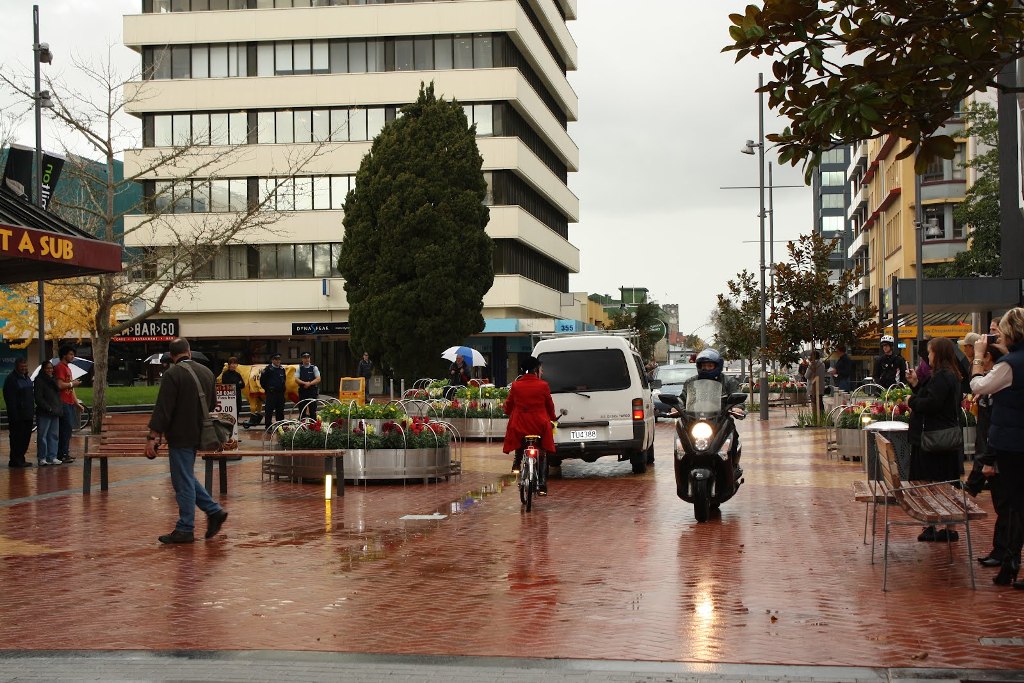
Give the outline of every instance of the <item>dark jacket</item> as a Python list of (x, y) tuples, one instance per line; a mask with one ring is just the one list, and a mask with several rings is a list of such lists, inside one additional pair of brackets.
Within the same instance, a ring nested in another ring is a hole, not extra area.
[(357, 376), (364, 377), (368, 382), (372, 375), (372, 362), (367, 360), (360, 359), (357, 368)]
[(1024, 343), (1012, 346), (1010, 352), (999, 359), (998, 363), (1008, 363), (1012, 370), (1012, 380), (1010, 386), (992, 395), (992, 408), (989, 432), (989, 445), (997, 451), (1024, 452)]
[(261, 386), (265, 392), (283, 393), (286, 386), (286, 370), (284, 366), (275, 366), (271, 363), (261, 371), (259, 380)]
[(63, 403), (60, 397), (60, 391), (53, 377), (41, 371), (37, 376), (34, 382), (34, 397), (37, 414), (60, 417), (63, 412)]
[(3, 388), (3, 394), (7, 409), (7, 416), (9, 421), (32, 421), (35, 415), (34, 402), (34, 391), (33, 382), (27, 374), (22, 374), (12, 371), (5, 380)]
[(959, 426), (959, 417), (961, 409), (960, 384), (954, 373), (944, 367), (934, 371), (928, 382), (919, 385), (913, 389), (913, 393), (908, 402), (911, 410), (911, 415), (921, 419), (922, 431), (930, 431)]
[(834, 366), (837, 374), (835, 376), (837, 381), (843, 381), (852, 379), (853, 369), (853, 363), (848, 354), (844, 353), (836, 359)]
[(907, 366), (905, 359), (894, 352), (890, 354), (883, 353), (875, 358), (873, 369), (873, 378), (874, 382), (885, 388), (889, 388), (898, 382), (905, 383)]
[(206, 395), (208, 408), (212, 409), (215, 405), (215, 381), (212, 372), (201, 364), (183, 359), (168, 369), (162, 376), (153, 414), (149, 422), (149, 428), (155, 432), (163, 434), (168, 446), (174, 448), (198, 448), (202, 423), (204, 419), (197, 383), (183, 365), (187, 363), (195, 372), (202, 388)]
[(470, 375), (470, 367), (464, 364), (460, 367), (458, 364), (453, 362), (450, 367), (449, 372), (450, 377), (449, 384), (453, 386), (460, 385), (464, 386), (468, 384), (471, 378)]

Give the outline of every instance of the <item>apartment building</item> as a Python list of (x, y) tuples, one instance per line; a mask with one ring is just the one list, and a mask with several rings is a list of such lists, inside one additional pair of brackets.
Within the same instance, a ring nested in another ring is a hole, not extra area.
[[(578, 170), (578, 150), (566, 128), (576, 117), (579, 103), (565, 75), (576, 68), (577, 52), (567, 23), (576, 18), (576, 0), (417, 0), (142, 0), (142, 14), (124, 17), (124, 43), (138, 52), (144, 77), (131, 87), (145, 96), (129, 99), (143, 129), (143, 148), (125, 157), (129, 174), (147, 166), (160, 152), (191, 140), (218, 149), (241, 149), (215, 178), (193, 176), (190, 195), (160, 199), (160, 210), (172, 213), (166, 230), (185, 230), (197, 213), (230, 213), (269, 193), (288, 219), (225, 249), (195, 283), (166, 300), (165, 316), (178, 319), (180, 333), (196, 341), (193, 345), (219, 358), (230, 354), (261, 363), (275, 350), (290, 359), (310, 350), (330, 380), (350, 372), (358, 349), (348, 349), (348, 307), (336, 264), (343, 235), (342, 204), (374, 136), (417, 96), (421, 82), (434, 82), (437, 95), (460, 101), (476, 130), (489, 190), (490, 220), (486, 230), (495, 241), (495, 283), (483, 300), (486, 329), (471, 342), (492, 359), (493, 379), (502, 382), (516, 363), (515, 353), (530, 351), (529, 333), (552, 330), (563, 314), (570, 273), (579, 272), (579, 251), (568, 239), (568, 225), (579, 220), (579, 201), (567, 187), (567, 175)], [(275, 178), (283, 164), (317, 145), (323, 150), (290, 182)], [(165, 249), (174, 241), (165, 233), (151, 232), (146, 238), (131, 238), (126, 246)], [(144, 184), (144, 194), (160, 197), (160, 170)]]
[(829, 266), (833, 279), (838, 278), (839, 273), (848, 266), (845, 256), (846, 248), (852, 240), (847, 215), (847, 210), (850, 200), (849, 185), (846, 181), (846, 175), (849, 162), (849, 146), (839, 146), (822, 153), (820, 165), (814, 171), (811, 176), (813, 231), (826, 240), (837, 240), (829, 259)]

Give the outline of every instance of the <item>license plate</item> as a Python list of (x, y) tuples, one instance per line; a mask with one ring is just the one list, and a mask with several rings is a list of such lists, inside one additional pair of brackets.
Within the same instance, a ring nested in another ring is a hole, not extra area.
[(570, 430), (570, 439), (574, 441), (580, 441), (597, 440), (597, 429), (586, 429), (584, 430)]

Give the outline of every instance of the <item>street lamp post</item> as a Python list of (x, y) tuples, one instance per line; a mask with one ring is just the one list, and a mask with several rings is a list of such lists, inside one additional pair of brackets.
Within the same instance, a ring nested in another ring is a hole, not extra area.
[(760, 388), (759, 399), (760, 403), (759, 420), (768, 421), (768, 388), (767, 379), (765, 374), (766, 366), (765, 352), (767, 344), (766, 331), (766, 269), (765, 252), (766, 230), (765, 180), (764, 143), (764, 95), (761, 91), (763, 84), (763, 74), (759, 73), (758, 78), (759, 103), (758, 108), (759, 130), (758, 143), (748, 140), (741, 152), (752, 155), (754, 147), (758, 148), (759, 182), (760, 265), (760, 363), (761, 367), (760, 376)]
[[(42, 63), (52, 64), (52, 54), (47, 43), (40, 43), (39, 28), (39, 5), (33, 5), (33, 41), (34, 87), (33, 98), (34, 102), (35, 134), (34, 167), (35, 174), (33, 199), (36, 206), (43, 208), (42, 193), (43, 170), (42, 165), (42, 109), (53, 107), (49, 91), (41, 90), (41, 80), (40, 67)], [(39, 333), (39, 364), (43, 364), (46, 359), (44, 284), (40, 279), (37, 286), (37, 309)]]

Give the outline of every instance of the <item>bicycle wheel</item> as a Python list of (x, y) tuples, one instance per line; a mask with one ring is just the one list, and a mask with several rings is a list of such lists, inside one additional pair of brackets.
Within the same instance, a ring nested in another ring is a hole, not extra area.
[(530, 459), (524, 457), (524, 459), (520, 469), (518, 484), (521, 501), (524, 505), (529, 501), (527, 496), (529, 487), (531, 465), (530, 463)]
[(91, 424), (92, 416), (92, 409), (88, 406), (84, 406), (83, 410), (78, 413), (78, 422), (74, 430), (83, 430)]

